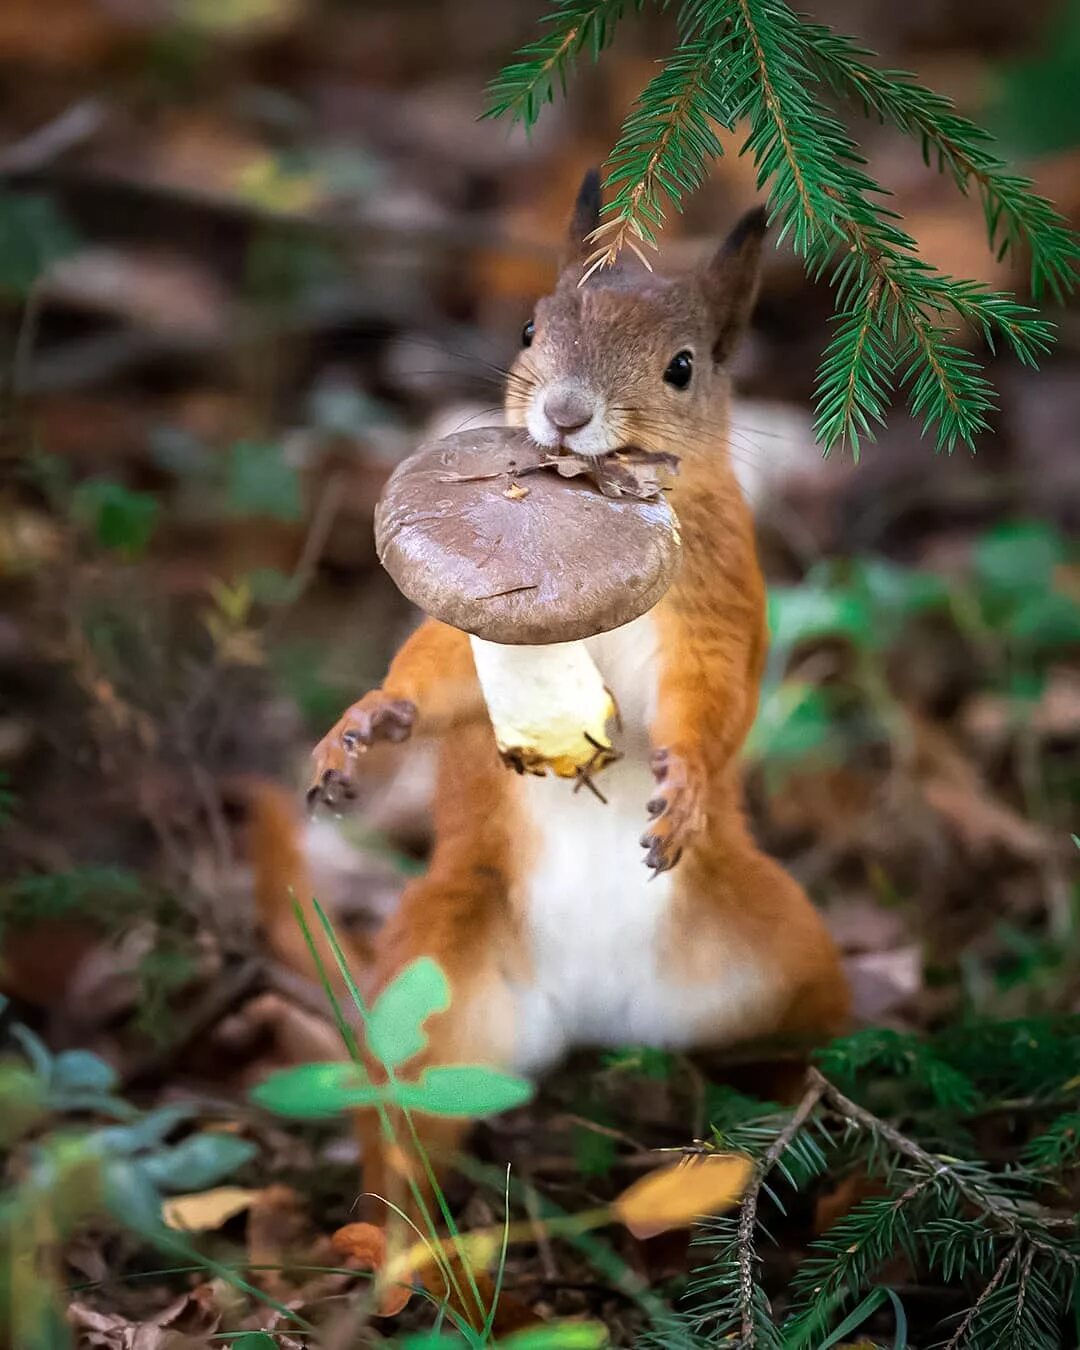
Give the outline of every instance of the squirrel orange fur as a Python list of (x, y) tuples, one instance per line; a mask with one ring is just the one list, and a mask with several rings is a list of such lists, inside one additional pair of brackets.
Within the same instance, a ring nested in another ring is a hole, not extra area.
[[(587, 644), (622, 713), (621, 759), (601, 775), (606, 804), (556, 778), (513, 775), (499, 759), (465, 634), (429, 619), (419, 627), (394, 658), (383, 685), (351, 707), (315, 750), (314, 790), (347, 781), (357, 746), (412, 736), (439, 738), (434, 849), (428, 873), (410, 885), (378, 940), (369, 989), (374, 995), (415, 957), (433, 956), (450, 977), (454, 1003), (430, 1025), (430, 1062), (484, 1062), (534, 1076), (575, 1045), (649, 1044), (670, 1049), (718, 1048), (763, 1037), (826, 1038), (845, 1027), (850, 999), (836, 950), (820, 917), (799, 885), (756, 846), (744, 819), (738, 755), (756, 712), (767, 642), (764, 589), (750, 517), (728, 455), (729, 358), (749, 318), (757, 292), (765, 216), (752, 211), (699, 271), (670, 279), (620, 265), (580, 282), (585, 238), (599, 221), (599, 180), (587, 176), (571, 224), (565, 265), (554, 293), (540, 301), (508, 380), (506, 415), (543, 445), (595, 456), (628, 444), (679, 455), (680, 471), (669, 488), (682, 536), (681, 569), (669, 593), (649, 615)], [(400, 1197), (402, 1155), (389, 1156), (375, 1121), (363, 1123), (367, 1192)], [(426, 1146), (436, 1154), (461, 1142), (462, 1123), (418, 1119)]]

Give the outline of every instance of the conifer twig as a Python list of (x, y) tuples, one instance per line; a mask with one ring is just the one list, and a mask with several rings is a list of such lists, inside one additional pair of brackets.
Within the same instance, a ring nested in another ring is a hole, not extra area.
[(1006, 1230), (1035, 1249), (1051, 1254), (1055, 1259), (1080, 1269), (1080, 1255), (1038, 1237), (1020, 1221), (1014, 1208), (1002, 1206), (990, 1195), (970, 1184), (958, 1170), (948, 1162), (924, 1149), (912, 1139), (843, 1094), (815, 1068), (808, 1069), (808, 1080), (821, 1086), (823, 1100), (837, 1113), (854, 1124), (879, 1136), (894, 1150), (937, 1178), (945, 1180), (970, 1203), (999, 1222)]
[(995, 1290), (999, 1286), (1022, 1247), (1022, 1238), (1017, 1238), (1008, 1250), (988, 1282), (964, 1317), (954, 1334), (941, 1350), (959, 1350), (986, 1303)]
[(827, 1083), (819, 1074), (816, 1080), (812, 1079), (792, 1115), (759, 1162), (741, 1203), (738, 1231), (738, 1261), (742, 1310), (742, 1342), (747, 1345), (752, 1344), (753, 1330), (753, 1268), (754, 1262), (753, 1239), (756, 1226), (758, 1201), (764, 1180), (822, 1099)]
[[(677, 0), (680, 42), (639, 96), (606, 163), (608, 184), (613, 190), (585, 275), (614, 264), (625, 247), (644, 259), (642, 246), (654, 246), (669, 202), (678, 209), (726, 149), (716, 132), (745, 122), (749, 133), (740, 153), (752, 153), (780, 242), (788, 237), (814, 280), (827, 274), (836, 291), (836, 324), (817, 377), (815, 431), (825, 450), (847, 443), (854, 454), (885, 420), (895, 385), (905, 389), (912, 412), (948, 451), (986, 431), (997, 401), (980, 357), (953, 330), (966, 326), (992, 350), (999, 335), (1021, 362), (1033, 366), (1052, 347), (1053, 329), (1032, 307), (977, 282), (943, 275), (921, 258), (916, 241), (884, 201), (888, 193), (867, 171), (859, 147), (820, 95), (831, 91), (921, 143), (924, 159), (982, 202), (988, 244), (1000, 256), (1029, 250), (1032, 294), (1064, 301), (1080, 279), (1080, 239), (1029, 178), (1011, 171), (994, 150), (991, 136), (906, 72), (877, 69), (856, 41), (798, 14), (786, 0)], [(530, 126), (582, 49), (597, 59), (625, 9), (641, 10), (645, 0), (554, 0), (541, 37), (523, 49), (492, 86), (489, 113), (506, 112)]]

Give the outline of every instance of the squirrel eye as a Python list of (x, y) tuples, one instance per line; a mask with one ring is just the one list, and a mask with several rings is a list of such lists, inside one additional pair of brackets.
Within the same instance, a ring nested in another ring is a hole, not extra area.
[(535, 323), (531, 318), (524, 326), (522, 332), (521, 337), (522, 347), (528, 347), (531, 345), (535, 334)]
[(691, 352), (687, 350), (682, 350), (673, 357), (664, 373), (664, 381), (681, 390), (686, 389), (691, 381), (693, 365), (693, 358)]

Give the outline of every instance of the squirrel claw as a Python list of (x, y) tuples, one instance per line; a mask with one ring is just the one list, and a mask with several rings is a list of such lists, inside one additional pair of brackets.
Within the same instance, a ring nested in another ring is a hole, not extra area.
[(416, 717), (416, 706), (411, 701), (390, 698), (380, 689), (366, 695), (349, 709), (312, 752), (315, 768), (307, 794), (309, 807), (321, 801), (332, 808), (355, 798), (356, 791), (351, 774), (352, 761), (372, 745), (381, 741), (399, 744), (410, 736)]
[(336, 770), (328, 769), (322, 775), (319, 781), (311, 786), (306, 793), (307, 804), (311, 809), (319, 802), (331, 807), (336, 807), (343, 801), (353, 801), (357, 794), (352, 782)]
[(651, 763), (653, 774), (663, 790), (645, 804), (651, 822), (639, 841), (646, 851), (644, 862), (656, 875), (674, 868), (682, 856), (685, 847), (704, 827), (704, 814), (701, 804), (700, 778), (685, 758), (674, 751), (663, 749), (654, 752)]

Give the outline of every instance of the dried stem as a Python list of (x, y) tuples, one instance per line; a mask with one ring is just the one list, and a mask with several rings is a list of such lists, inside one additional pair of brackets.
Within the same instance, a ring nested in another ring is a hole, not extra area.
[(758, 1165), (742, 1200), (738, 1231), (738, 1261), (742, 1317), (741, 1344), (747, 1346), (753, 1345), (753, 1272), (754, 1258), (753, 1243), (759, 1197), (764, 1180), (822, 1099), (828, 1085), (825, 1079), (812, 1069), (808, 1075), (809, 1086), (789, 1120), (770, 1146)]

